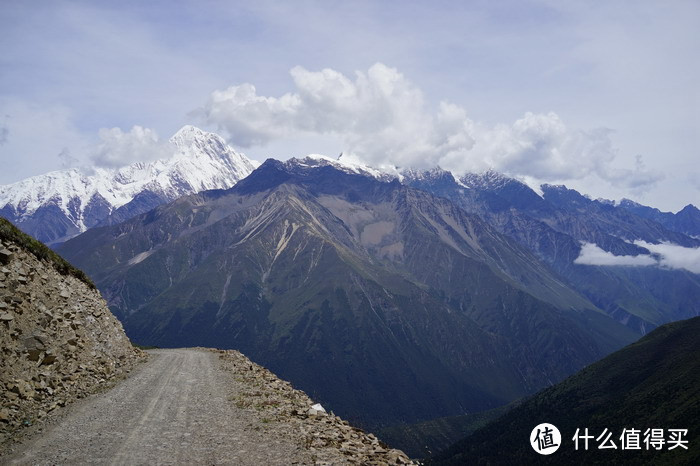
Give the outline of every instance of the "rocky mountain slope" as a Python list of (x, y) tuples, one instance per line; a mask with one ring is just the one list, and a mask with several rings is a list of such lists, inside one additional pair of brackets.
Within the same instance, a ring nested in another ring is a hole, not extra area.
[(134, 349), (124, 333), (121, 323), (113, 316), (91, 282), (41, 244), (18, 231), (7, 220), (0, 218), (0, 362), (0, 444), (55, 409), (98, 389), (109, 381), (128, 372), (140, 357), (140, 352)]
[(337, 167), (314, 158), (284, 162), (269, 160), (230, 190), (206, 192), (186, 197), (115, 226), (91, 230), (62, 246), (60, 251), (91, 275), (132, 338), (141, 343), (165, 346), (209, 346), (235, 348), (294, 383), (348, 419), (372, 426), (472, 412), (501, 405), (560, 379), (636, 338), (634, 333), (614, 321), (552, 274), (550, 270), (527, 250), (448, 201), (394, 182), (383, 182), (349, 168)]
[(691, 204), (686, 205), (683, 209), (676, 213), (668, 212), (663, 212), (658, 209), (640, 204), (624, 198), (618, 205), (618, 208), (630, 211), (639, 216), (659, 223), (670, 230), (686, 234), (700, 239), (700, 209)]
[[(599, 361), (560, 383), (542, 391), (433, 459), (432, 464), (513, 464), (699, 464), (700, 451), (697, 447), (700, 438), (700, 316), (692, 319), (663, 325), (635, 343)], [(554, 424), (561, 432), (562, 446), (550, 456), (541, 456), (532, 449), (528, 440), (532, 429), (542, 422)], [(597, 437), (607, 428), (617, 449), (598, 449), (599, 441), (592, 439), (586, 452), (581, 439), (580, 449), (575, 451), (573, 438), (577, 428)], [(637, 429), (640, 437), (639, 450), (623, 449), (620, 439), (623, 429)], [(663, 429), (661, 448), (647, 447), (643, 440), (646, 429)], [(673, 447), (668, 429), (688, 429), (684, 439), (688, 448)]]
[(668, 229), (661, 224), (609, 203), (591, 200), (577, 192), (561, 186), (542, 186), (543, 192), (539, 194), (523, 183), (494, 172), (467, 175), (457, 180), (450, 172), (440, 170), (407, 173), (402, 182), (450, 200), (465, 210), (478, 215), (501, 233), (516, 241), (552, 267), (561, 279), (615, 319), (642, 334), (666, 322), (692, 317), (700, 314), (700, 276), (687, 270), (656, 267), (605, 266), (580, 264), (575, 261), (581, 256), (583, 242), (591, 243), (605, 251), (618, 256), (633, 256), (650, 253), (647, 249), (631, 242), (640, 240), (655, 244), (665, 242), (689, 248), (700, 248), (700, 241), (679, 232)]
[(253, 171), (254, 166), (251, 161), (228, 146), (222, 138), (215, 134), (205, 132), (192, 126), (184, 126), (169, 140), (173, 153), (171, 157), (147, 163), (139, 162), (117, 170), (105, 169), (95, 169), (93, 174), (86, 174), (77, 169), (58, 171), (26, 179), (10, 185), (0, 186), (0, 216), (7, 218), (25, 232), (48, 244), (56, 244), (100, 224), (115, 224), (184, 195), (210, 189), (229, 188)]

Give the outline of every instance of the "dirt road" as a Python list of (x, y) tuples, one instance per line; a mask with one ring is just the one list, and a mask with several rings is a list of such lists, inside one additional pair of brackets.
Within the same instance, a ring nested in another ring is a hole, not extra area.
[(1, 461), (11, 464), (109, 464), (117, 465), (158, 464), (226, 464), (247, 465), (313, 463), (309, 454), (284, 435), (276, 435), (255, 430), (257, 419), (231, 402), (235, 389), (231, 375), (220, 370), (215, 353), (190, 349), (152, 350), (150, 360), (130, 377), (109, 391), (77, 403), (63, 419), (47, 428), (19, 447), (17, 452)]

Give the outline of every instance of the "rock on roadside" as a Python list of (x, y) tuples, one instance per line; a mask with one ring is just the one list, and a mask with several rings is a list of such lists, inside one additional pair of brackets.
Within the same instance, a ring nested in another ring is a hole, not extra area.
[(273, 431), (278, 434), (289, 437), (311, 452), (316, 465), (354, 464), (369, 465), (401, 465), (416, 464), (402, 451), (389, 447), (372, 434), (352, 426), (346, 421), (331, 413), (327, 413), (302, 391), (294, 389), (289, 382), (280, 379), (270, 371), (252, 362), (237, 350), (212, 350), (218, 352), (223, 369), (231, 373), (238, 387), (232, 394), (231, 399), (238, 407), (254, 412), (261, 422), (256, 428)]
[(24, 429), (45, 417), (52, 411), (98, 390), (110, 380), (129, 372), (135, 363), (144, 357), (144, 353), (132, 347), (120, 323), (111, 313), (99, 293), (74, 276), (61, 274), (48, 260), (40, 260), (23, 246), (4, 238), (0, 243), (0, 347), (0, 444), (21, 435)]

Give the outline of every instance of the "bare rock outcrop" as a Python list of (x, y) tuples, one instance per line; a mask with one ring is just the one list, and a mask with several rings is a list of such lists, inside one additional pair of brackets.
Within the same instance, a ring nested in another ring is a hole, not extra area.
[[(45, 257), (36, 253), (37, 249), (46, 247), (28, 237), (17, 236), (22, 241), (17, 241), (5, 234), (0, 241), (0, 442), (6, 441), (54, 410), (105, 386), (108, 381), (128, 372), (144, 354), (133, 347), (124, 332), (121, 324), (111, 313), (100, 295), (78, 271), (72, 270), (68, 274), (65, 263), (57, 265), (53, 253), (43, 250)], [(5, 233), (11, 227), (3, 223)]]
[(357, 464), (366, 465), (399, 465), (416, 464), (402, 451), (389, 447), (374, 435), (352, 426), (346, 421), (332, 413), (328, 413), (302, 391), (293, 388), (289, 382), (280, 379), (270, 371), (252, 362), (240, 352), (233, 350), (213, 350), (218, 352), (223, 369), (232, 373), (236, 389), (232, 394), (232, 401), (240, 408), (250, 410), (261, 421), (256, 428), (269, 431), (270, 435), (281, 435), (292, 439), (310, 452), (315, 465)]

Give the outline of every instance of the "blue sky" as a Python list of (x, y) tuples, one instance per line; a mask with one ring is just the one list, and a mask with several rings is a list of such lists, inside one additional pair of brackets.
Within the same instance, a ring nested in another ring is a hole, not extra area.
[[(342, 151), (374, 165), (416, 166), (437, 164), (456, 171), (479, 171), (490, 167), (535, 182), (563, 183), (596, 197), (630, 198), (668, 210), (676, 210), (688, 203), (700, 204), (699, 131), (700, 3), (692, 1), (433, 1), (143, 2), (2, 1), (0, 12), (0, 162), (0, 183), (5, 184), (61, 167), (127, 163), (149, 156), (147, 151), (113, 149), (120, 157), (98, 157), (120, 141), (165, 140), (184, 124), (193, 124), (225, 135), (231, 144), (253, 158), (285, 158), (312, 153), (335, 155)], [(111, 128), (119, 128), (122, 138), (104, 138)]]

